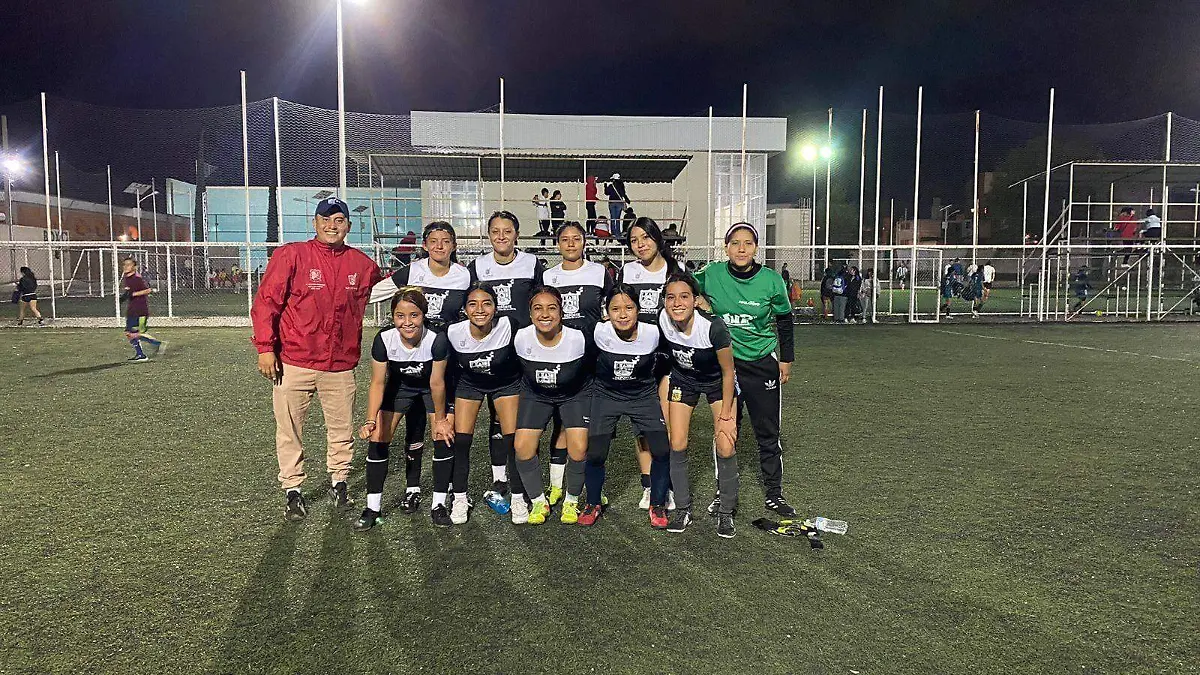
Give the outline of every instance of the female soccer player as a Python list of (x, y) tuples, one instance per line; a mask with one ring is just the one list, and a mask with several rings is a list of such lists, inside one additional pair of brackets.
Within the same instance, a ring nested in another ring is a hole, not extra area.
[[(545, 266), (542, 260), (529, 253), (516, 249), (520, 225), (518, 218), (510, 212), (502, 210), (492, 213), (488, 220), (488, 237), (493, 250), (472, 260), (468, 266), (471, 282), (482, 282), (496, 293), (496, 316), (509, 318), (514, 330), (529, 325), (530, 319), (528, 311), (532, 290), (541, 285)], [(496, 412), (488, 405), (492, 421), (489, 428), (489, 451), (495, 486), (485, 497), (488, 505), (502, 514), (508, 491), (507, 465), (513, 458), (506, 456), (502, 432), (496, 422)]]
[[(748, 411), (759, 448), (760, 469), (765, 490), (765, 507), (785, 517), (795, 516), (795, 509), (788, 504), (782, 495), (782, 448), (780, 440), (781, 388), (788, 381), (794, 355), (792, 310), (782, 278), (777, 272), (755, 261), (759, 237), (753, 225), (743, 222), (732, 225), (725, 237), (727, 262), (709, 264), (697, 273), (696, 280), (716, 316), (720, 316), (730, 331), (738, 388), (738, 418), (740, 422), (743, 404)], [(710, 514), (719, 514), (722, 496), (720, 492), (709, 507)]]
[(543, 481), (537, 452), (542, 432), (555, 414), (561, 418), (568, 449), (567, 483), (561, 521), (570, 524), (581, 518), (577, 505), (584, 481), (583, 463), (586, 457), (588, 436), (588, 416), (591, 403), (591, 366), (585, 358), (588, 348), (583, 332), (562, 325), (562, 297), (556, 288), (544, 286), (535, 290), (530, 301), (530, 317), (533, 324), (518, 331), (513, 343), (523, 372), (515, 442), (516, 466), (526, 494), (532, 499), (532, 506), (526, 511), (524, 496), (514, 491), (512, 498), (512, 520), (514, 524), (542, 524), (549, 515), (550, 507), (543, 490)]
[[(477, 281), (468, 291), (466, 302), (467, 320), (452, 324), (448, 329), (446, 335), (457, 378), (452, 422), (443, 416), (436, 420), (435, 437), (453, 443), (453, 462), (446, 479), (453, 484), (456, 492), (449, 518), (452, 524), (461, 524), (467, 522), (471, 505), (467, 496), (470, 449), (480, 407), (485, 397), (493, 403), (502, 433), (506, 456), (512, 451), (516, 429), (520, 375), (520, 369), (513, 346), (514, 331), (508, 317), (496, 318), (496, 298), (491, 288)], [(433, 403), (438, 410), (446, 410), (445, 401), (438, 402), (436, 392)], [(439, 464), (435, 464), (435, 492), (440, 482)], [(434, 391), (448, 391), (444, 387), (433, 387)]]
[(16, 293), (19, 304), (18, 325), (23, 325), (27, 308), (36, 318), (38, 325), (43, 325), (43, 318), (37, 307), (37, 290), (38, 282), (31, 268), (23, 265), (20, 269), (20, 278), (14, 282), (17, 287)]
[[(621, 270), (618, 280), (634, 289), (634, 299), (639, 312), (638, 321), (657, 326), (658, 314), (662, 307), (662, 290), (667, 276), (680, 270), (656, 221), (647, 217), (639, 217), (629, 229), (627, 245), (635, 260), (625, 263)], [(645, 441), (638, 440), (638, 457), (643, 493), (639, 507), (647, 510), (650, 505), (650, 474), (651, 456)], [(659, 394), (665, 416), (665, 378), (669, 366), (662, 360), (655, 371), (661, 386)]]
[[(421, 290), (429, 309), (425, 322), (427, 327), (443, 333), (449, 324), (460, 319), (470, 278), (467, 268), (454, 260), (457, 244), (455, 229), (446, 221), (435, 221), (428, 224), (423, 231), (423, 248), (429, 256), (402, 266), (372, 287), (370, 303), (391, 300), (399, 289), (412, 286)], [(419, 496), (427, 415), (433, 411), (425, 408), (421, 401), (410, 408), (405, 417), (405, 471), (407, 487)]]
[[(440, 387), (436, 396), (445, 401), (445, 369), (449, 351), (445, 334), (434, 331), (424, 325), (428, 305), (419, 288), (401, 288), (391, 302), (393, 326), (380, 330), (372, 345), (372, 374), (368, 397), (367, 420), (360, 429), (360, 438), (369, 439), (366, 473), (367, 506), (353, 527), (360, 532), (371, 529), (381, 517), (382, 491), (388, 470), (389, 446), (400, 421), (408, 410), (421, 401), (429, 412), (428, 424), (433, 427), (435, 408), (434, 386)], [(448, 521), (445, 491), (439, 493), (436, 485), (432, 504), (434, 523)], [(417, 511), (420, 497), (419, 488), (408, 487), (401, 506), (406, 513)], [(444, 441), (435, 440), (435, 463), (452, 460), (452, 451)]]
[(691, 521), (691, 496), (688, 475), (688, 441), (692, 414), (702, 395), (707, 398), (713, 414), (717, 480), (720, 494), (724, 496), (718, 515), (717, 531), (719, 536), (729, 538), (734, 536), (733, 514), (736, 508), (739, 478), (734, 447), (737, 433), (734, 361), (729, 332), (722, 319), (696, 311), (696, 300), (700, 295), (699, 288), (692, 276), (677, 273), (668, 277), (664, 290), (664, 308), (657, 322), (662, 333), (663, 346), (671, 365), (668, 394), (668, 421), (671, 451), (670, 473), (677, 506), (668, 528), (668, 532), (683, 532)]
[(593, 525), (601, 514), (602, 490), (605, 479), (605, 465), (618, 419), (628, 416), (636, 433), (645, 439), (652, 458), (650, 469), (650, 521), (653, 528), (667, 528), (667, 495), (670, 479), (669, 471), (670, 453), (666, 425), (658, 395), (658, 381), (655, 373), (660, 336), (656, 325), (638, 321), (637, 293), (630, 285), (617, 283), (606, 298), (608, 320), (597, 325), (594, 331), (595, 349), (595, 382), (590, 418), (586, 474), (588, 505), (578, 519), (580, 525)]
[[(589, 339), (596, 324), (601, 320), (603, 300), (612, 285), (612, 281), (603, 265), (588, 260), (585, 255), (586, 245), (586, 234), (581, 224), (576, 221), (568, 221), (559, 228), (556, 234), (558, 249), (562, 257), (562, 263), (547, 270), (544, 275), (546, 285), (558, 288), (562, 299), (562, 321), (564, 325), (579, 330)], [(551, 451), (549, 503), (554, 506), (563, 496), (563, 484), (568, 455), (565, 435), (561, 433), (561, 420), (554, 417), (553, 446)]]

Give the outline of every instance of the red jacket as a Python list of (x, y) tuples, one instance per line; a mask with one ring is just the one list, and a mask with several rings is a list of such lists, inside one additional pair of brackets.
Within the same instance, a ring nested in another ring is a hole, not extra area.
[(1115, 228), (1120, 238), (1125, 239), (1133, 239), (1137, 238), (1137, 234), (1139, 222), (1133, 214), (1123, 214), (1118, 216)]
[(332, 247), (313, 239), (282, 246), (274, 252), (263, 276), (252, 308), (253, 342), (259, 353), (276, 352), (285, 364), (321, 371), (338, 372), (354, 369), (360, 358), (363, 315), (372, 286), (382, 279), (379, 267), (365, 254), (349, 246)]

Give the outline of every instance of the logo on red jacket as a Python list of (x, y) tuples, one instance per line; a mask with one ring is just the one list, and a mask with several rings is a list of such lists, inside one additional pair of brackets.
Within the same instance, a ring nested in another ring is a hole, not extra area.
[(358, 273), (349, 273), (348, 276), (348, 286), (357, 286)]
[(309, 276), (311, 282), (323, 282), (321, 269), (313, 268), (309, 270)]

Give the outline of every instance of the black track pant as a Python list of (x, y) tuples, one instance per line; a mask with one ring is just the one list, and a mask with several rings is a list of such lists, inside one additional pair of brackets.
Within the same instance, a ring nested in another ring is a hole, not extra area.
[(748, 412), (759, 450), (760, 468), (766, 498), (782, 496), (782, 449), (780, 438), (781, 390), (779, 379), (779, 362), (772, 353), (756, 361), (735, 360), (735, 371), (738, 388), (738, 402), (737, 419), (740, 436), (741, 423), (744, 409)]

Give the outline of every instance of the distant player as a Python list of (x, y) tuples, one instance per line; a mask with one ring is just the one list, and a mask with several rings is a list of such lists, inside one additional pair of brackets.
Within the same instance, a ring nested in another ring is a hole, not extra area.
[(1092, 287), (1089, 281), (1087, 266), (1082, 266), (1073, 277), (1072, 282), (1076, 298), (1076, 302), (1071, 311), (1078, 311), (1088, 300)]
[(30, 267), (22, 266), (20, 270), (20, 278), (15, 281), (17, 302), (19, 303), (18, 325), (23, 325), (27, 308), (36, 318), (38, 325), (44, 325), (42, 316), (37, 307), (38, 298), (37, 293), (38, 282)]
[(156, 356), (161, 356), (165, 353), (166, 341), (154, 337), (146, 332), (149, 311), (148, 296), (154, 291), (139, 274), (136, 261), (132, 259), (125, 259), (122, 264), (123, 275), (122, 280), (124, 291), (123, 296), (128, 302), (126, 314), (125, 336), (134, 349), (135, 355), (128, 360), (132, 362), (144, 362), (149, 360), (142, 348), (141, 342), (146, 342), (157, 347)]
[(982, 282), (983, 291), (981, 304), (990, 298), (992, 286), (995, 280), (996, 274), (996, 270), (991, 261), (986, 261), (982, 269), (983, 273)]
[(940, 291), (943, 302), (941, 310), (949, 318), (953, 317), (951, 310), (951, 301), (958, 293), (961, 286), (959, 279), (952, 266), (947, 266), (943, 274), (940, 287)]

